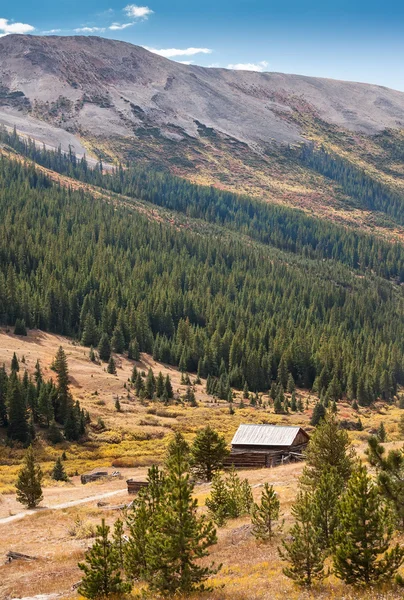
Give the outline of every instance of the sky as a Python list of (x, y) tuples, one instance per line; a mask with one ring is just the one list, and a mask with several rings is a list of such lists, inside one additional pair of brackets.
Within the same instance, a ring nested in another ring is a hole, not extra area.
[(143, 46), (164, 56), (181, 62), (206, 66), (263, 71), (274, 71), (373, 83), (404, 91), (404, 2), (388, 0), (149, 0), (135, 4), (113, 0), (20, 0), (17, 4), (0, 0), (0, 36), (12, 33), (29, 33), (35, 35), (97, 35), (129, 42)]

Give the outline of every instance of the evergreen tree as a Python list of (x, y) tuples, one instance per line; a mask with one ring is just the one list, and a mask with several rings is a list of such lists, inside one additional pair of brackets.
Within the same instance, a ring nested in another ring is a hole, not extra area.
[(20, 319), (17, 319), (15, 323), (14, 332), (15, 335), (23, 336), (27, 336), (27, 331), (25, 323), (25, 321)]
[(40, 466), (36, 464), (34, 452), (31, 445), (26, 452), (23, 465), (18, 475), (16, 486), (18, 503), (19, 502), (25, 505), (30, 509), (35, 508), (42, 501), (43, 497), (41, 484), (43, 476)]
[(65, 421), (73, 403), (69, 388), (69, 375), (66, 355), (62, 347), (60, 346), (55, 358), (53, 366), (57, 376), (57, 403), (55, 413), (56, 420), (63, 424)]
[(50, 443), (55, 444), (63, 442), (63, 438), (62, 434), (55, 421), (54, 420), (50, 422), (49, 428), (47, 434), (47, 438)]
[(404, 560), (404, 549), (397, 544), (389, 550), (393, 531), (387, 509), (382, 500), (377, 489), (364, 466), (360, 465), (353, 472), (345, 492), (340, 500), (338, 512), (338, 526), (334, 538), (335, 549), (333, 555), (334, 568), (335, 574), (349, 584), (364, 584), (368, 586), (391, 579)]
[(340, 429), (338, 422), (333, 415), (326, 415), (314, 432), (311, 437), (310, 442), (305, 452), (306, 464), (303, 471), (302, 481), (305, 486), (309, 486), (315, 488), (323, 474), (331, 468), (335, 468), (336, 475), (345, 483), (349, 480), (353, 465), (353, 452), (351, 448), (347, 432), (344, 430)]
[(385, 429), (384, 424), (385, 423), (381, 422), (377, 430), (377, 434), (376, 435), (379, 441), (383, 443), (386, 442), (387, 437)]
[(118, 398), (116, 398), (115, 403), (115, 408), (117, 412), (121, 412), (121, 406), (120, 402)]
[(96, 321), (93, 314), (89, 312), (86, 317), (84, 323), (84, 327), (81, 342), (84, 346), (97, 346), (99, 339), (99, 335), (97, 326)]
[(295, 382), (291, 373), (289, 373), (287, 383), (287, 392), (291, 394), (294, 392), (295, 392), (296, 386), (295, 387)]
[(253, 503), (252, 491), (247, 479), (241, 480), (233, 467), (228, 474), (223, 478), (220, 473), (216, 473), (213, 478), (211, 492), (210, 496), (206, 500), (206, 504), (215, 521), (218, 525), (222, 525), (229, 519), (238, 517), (250, 513), (251, 507)]
[(106, 524), (103, 518), (101, 525), (97, 526), (96, 535), (96, 540), (92, 546), (85, 554), (85, 562), (77, 564), (84, 574), (78, 592), (86, 598), (98, 600), (115, 594), (120, 595), (130, 591), (131, 587), (129, 583), (123, 581), (121, 573), (121, 569), (119, 561), (119, 554), (116, 547), (109, 537), (110, 528)]
[(339, 498), (343, 490), (344, 483), (334, 467), (330, 467), (322, 473), (312, 493), (313, 515), (312, 513), (313, 522), (318, 531), (318, 537), (321, 547), (325, 550), (330, 550), (332, 546), (333, 536), (338, 522), (337, 511)]
[(17, 373), (19, 370), (19, 362), (15, 352), (14, 351), (13, 356), (11, 362), (11, 372), (13, 373)]
[(114, 330), (113, 333), (111, 343), (113, 351), (119, 354), (122, 354), (125, 348), (125, 340), (123, 334), (122, 329), (120, 325), (117, 325)]
[(136, 381), (138, 374), (137, 368), (136, 365), (134, 365), (132, 371), (131, 378), (131, 382), (134, 384)]
[(172, 399), (174, 397), (173, 390), (170, 378), (168, 374), (167, 373), (165, 380), (165, 389), (168, 399)]
[(111, 351), (111, 347), (108, 335), (104, 332), (101, 336), (100, 341), (98, 347), (98, 353), (101, 361), (106, 362), (110, 361)]
[(257, 539), (266, 541), (272, 538), (274, 534), (274, 523), (279, 520), (280, 504), (278, 496), (272, 485), (265, 483), (263, 491), (262, 491), (260, 504), (254, 503), (251, 510), (251, 518), (253, 526), (253, 534)]
[(107, 368), (107, 372), (110, 374), (116, 375), (117, 374), (116, 365), (115, 361), (112, 355), (111, 355), (109, 360)]
[(151, 399), (152, 399), (156, 388), (156, 383), (155, 378), (153, 372), (151, 368), (149, 368), (148, 374), (146, 378), (145, 386), (146, 398)]
[(170, 444), (167, 461), (167, 473), (164, 491), (164, 501), (159, 504), (153, 517), (153, 527), (149, 535), (147, 557), (150, 576), (149, 588), (165, 595), (188, 594), (195, 590), (204, 590), (204, 580), (217, 572), (217, 568), (201, 565), (200, 559), (208, 555), (210, 546), (217, 542), (216, 532), (212, 523), (203, 516), (197, 514), (197, 500), (192, 497), (194, 485), (190, 482), (188, 455), (184, 450), (186, 444), (181, 436), (177, 435)]
[(144, 390), (144, 383), (142, 378), (140, 372), (138, 372), (136, 377), (135, 386), (135, 392), (137, 396), (141, 396), (140, 395)]
[(52, 472), (52, 479), (56, 480), (57, 481), (68, 481), (68, 477), (65, 470), (61, 457), (58, 457), (55, 462)]
[(320, 422), (325, 417), (326, 413), (325, 407), (322, 403), (318, 402), (314, 407), (310, 423), (313, 426), (317, 426)]
[(8, 422), (7, 435), (9, 439), (18, 441), (27, 444), (30, 440), (27, 410), (21, 383), (18, 378), (15, 371), (12, 371), (8, 381), (7, 390)]
[(206, 481), (211, 481), (215, 472), (221, 468), (224, 459), (228, 453), (228, 451), (225, 439), (208, 425), (198, 432), (191, 447), (191, 463), (193, 470), (197, 476)]
[(293, 580), (298, 584), (304, 586), (310, 586), (316, 581), (320, 581), (325, 577), (324, 566), (325, 555), (319, 542), (319, 533), (313, 518), (313, 502), (311, 496), (308, 492), (302, 493), (300, 491), (292, 508), (292, 513), (295, 518), (295, 522), (290, 531), (291, 541), (282, 540), (282, 546), (279, 550), (280, 556), (289, 565), (283, 569), (284, 574)]
[(165, 380), (161, 372), (159, 372), (156, 382), (156, 394), (158, 398), (162, 398), (164, 392), (165, 386)]
[(8, 427), (7, 402), (8, 378), (4, 365), (0, 369), (0, 427)]
[(136, 339), (132, 339), (129, 345), (128, 352), (128, 358), (132, 360), (139, 361), (140, 359), (140, 354), (139, 345)]
[(386, 457), (386, 451), (375, 436), (371, 436), (368, 441), (368, 448), (366, 452), (370, 463), (377, 468), (377, 482), (380, 490), (387, 502), (391, 503), (394, 508), (400, 528), (404, 529), (404, 454), (403, 449), (394, 449), (389, 451)]

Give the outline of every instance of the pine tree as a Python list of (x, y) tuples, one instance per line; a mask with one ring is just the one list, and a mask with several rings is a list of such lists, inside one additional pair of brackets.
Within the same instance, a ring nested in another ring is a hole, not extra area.
[(149, 534), (147, 553), (148, 567), (150, 575), (149, 584), (151, 591), (156, 591), (165, 595), (188, 594), (195, 590), (204, 590), (204, 580), (217, 572), (217, 568), (201, 565), (200, 559), (209, 555), (209, 547), (217, 542), (216, 532), (212, 523), (204, 516), (199, 516), (197, 510), (197, 500), (193, 498), (193, 485), (190, 481), (188, 455), (184, 450), (187, 442), (178, 433), (170, 444), (166, 465), (167, 471), (164, 500), (156, 509), (153, 519), (153, 526)]
[(295, 382), (291, 373), (289, 373), (287, 383), (287, 392), (291, 394), (296, 390)]
[(25, 321), (20, 319), (16, 319), (14, 330), (14, 335), (25, 336), (27, 336), (27, 331), (25, 323)]
[(317, 426), (320, 422), (325, 416), (326, 412), (325, 408), (323, 404), (319, 402), (318, 401), (314, 407), (310, 423), (313, 426)]
[(85, 319), (83, 332), (81, 342), (85, 346), (97, 346), (99, 339), (99, 334), (97, 326), (96, 321), (93, 314), (89, 312)]
[(47, 434), (47, 438), (50, 443), (55, 444), (60, 443), (63, 441), (63, 437), (61, 432), (56, 423), (53, 419), (50, 423), (49, 428)]
[(404, 549), (397, 545), (389, 549), (393, 532), (388, 511), (364, 465), (360, 465), (353, 472), (345, 492), (340, 500), (338, 512), (338, 526), (334, 538), (335, 549), (333, 555), (334, 571), (337, 576), (349, 584), (364, 584), (368, 586), (391, 579), (404, 560)]
[(321, 547), (325, 550), (330, 550), (332, 545), (333, 537), (338, 521), (337, 514), (337, 510), (339, 498), (343, 490), (344, 483), (334, 467), (330, 467), (324, 471), (315, 486), (314, 490), (312, 494), (313, 522), (318, 530), (318, 537)]
[(14, 351), (13, 356), (11, 362), (11, 372), (13, 373), (17, 373), (19, 370), (19, 362), (15, 352)]
[(4, 365), (0, 369), (0, 427), (8, 427), (7, 402), (8, 378)]
[(221, 468), (224, 459), (228, 453), (228, 451), (225, 439), (208, 425), (203, 429), (198, 432), (193, 442), (191, 449), (191, 462), (193, 470), (197, 476), (206, 481), (211, 481), (215, 472)]
[(379, 441), (383, 443), (386, 442), (387, 437), (385, 429), (384, 424), (385, 423), (381, 422), (377, 430), (377, 434), (376, 434)]
[(136, 377), (135, 386), (135, 392), (137, 396), (140, 396), (141, 392), (145, 391), (144, 390), (144, 383), (142, 378), (140, 372), (138, 372)]
[(109, 538), (110, 527), (105, 524), (105, 520), (103, 518), (101, 525), (97, 526), (96, 535), (96, 540), (92, 546), (85, 554), (85, 562), (77, 564), (84, 574), (82, 581), (78, 590), (80, 594), (89, 599), (99, 599), (106, 598), (114, 594), (120, 595), (130, 591), (131, 586), (128, 582), (124, 582), (122, 578), (118, 552), (115, 545)]
[(248, 399), (249, 395), (249, 391), (247, 382), (245, 382), (243, 390), (243, 395), (244, 399)]
[(10, 376), (8, 381), (7, 392), (8, 422), (7, 435), (9, 439), (19, 441), (24, 444), (28, 444), (30, 440), (27, 410), (21, 383), (18, 378), (15, 371), (13, 371)]
[(114, 330), (113, 333), (111, 343), (113, 351), (119, 354), (122, 354), (125, 348), (125, 340), (123, 334), (122, 329), (120, 325), (117, 325)]
[(128, 359), (139, 361), (140, 359), (140, 354), (139, 345), (136, 339), (132, 339), (129, 345), (128, 352)]
[(57, 375), (57, 408), (55, 412), (56, 420), (63, 424), (73, 403), (69, 388), (69, 375), (66, 355), (62, 347), (60, 346), (55, 358), (53, 367)]
[(326, 415), (311, 437), (310, 442), (305, 452), (306, 465), (303, 471), (302, 481), (304, 485), (312, 487), (314, 489), (324, 472), (334, 467), (338, 476), (346, 483), (350, 476), (353, 465), (353, 451), (350, 446), (348, 435), (345, 430), (340, 429), (338, 422), (333, 415)]
[(253, 534), (257, 539), (265, 541), (271, 539), (274, 534), (274, 523), (279, 520), (280, 502), (278, 497), (272, 485), (265, 483), (263, 491), (262, 491), (260, 504), (254, 503), (251, 510), (251, 519), (253, 526)]
[(158, 398), (162, 398), (164, 392), (165, 386), (165, 381), (163, 376), (161, 372), (159, 372), (156, 382), (156, 394)]
[(101, 338), (98, 347), (98, 353), (101, 361), (106, 362), (108, 362), (110, 358), (111, 354), (111, 347), (108, 335), (104, 332), (101, 336)]
[(35, 508), (43, 499), (41, 484), (43, 476), (40, 466), (36, 464), (33, 449), (31, 445), (26, 452), (23, 465), (18, 475), (16, 486), (18, 503), (19, 502), (25, 505), (30, 509)]
[(303, 493), (300, 491), (292, 508), (292, 513), (295, 518), (295, 522), (290, 531), (292, 541), (288, 542), (285, 540), (282, 541), (282, 546), (279, 550), (280, 556), (289, 565), (283, 569), (284, 574), (293, 580), (298, 584), (304, 586), (310, 586), (316, 581), (320, 581), (325, 577), (324, 566), (325, 555), (322, 550), (319, 542), (318, 531), (313, 518), (313, 507), (311, 495), (307, 492)]
[(156, 385), (155, 378), (153, 372), (151, 368), (149, 368), (148, 374), (146, 378), (145, 386), (146, 398), (151, 399), (152, 399), (155, 391)]
[(108, 363), (107, 372), (110, 374), (116, 375), (117, 373), (115, 361), (112, 355), (111, 355)]
[(131, 378), (131, 382), (134, 384), (136, 381), (138, 374), (137, 368), (136, 365), (134, 365), (132, 371)]
[(386, 456), (386, 451), (375, 436), (371, 436), (368, 441), (368, 448), (366, 452), (370, 463), (377, 468), (377, 482), (380, 490), (385, 498), (394, 508), (398, 522), (402, 530), (404, 527), (404, 454), (403, 449), (391, 449)]
[(115, 403), (115, 408), (117, 412), (121, 412), (121, 406), (120, 402), (118, 398), (116, 398)]
[(52, 472), (52, 479), (56, 480), (57, 481), (68, 481), (68, 477), (65, 470), (61, 457), (58, 457), (55, 462)]
[(298, 410), (298, 407), (296, 399), (296, 392), (294, 391), (293, 390), (291, 398), (291, 402), (290, 406), (292, 411), (295, 412)]
[(174, 397), (173, 390), (170, 378), (168, 374), (166, 375), (165, 384), (165, 390), (167, 394), (168, 399), (172, 399)]

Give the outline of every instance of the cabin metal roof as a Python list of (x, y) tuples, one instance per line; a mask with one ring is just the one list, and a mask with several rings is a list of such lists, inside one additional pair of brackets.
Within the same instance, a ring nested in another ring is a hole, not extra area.
[(232, 440), (232, 445), (271, 446), (288, 446), (292, 445), (297, 435), (301, 429), (300, 427), (286, 426), (281, 426), (262, 424), (241, 424), (235, 434)]

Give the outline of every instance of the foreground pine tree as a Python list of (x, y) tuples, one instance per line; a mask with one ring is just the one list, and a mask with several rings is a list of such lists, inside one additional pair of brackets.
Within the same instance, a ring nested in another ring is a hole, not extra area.
[(348, 483), (347, 489), (340, 501), (338, 513), (338, 527), (335, 534), (335, 549), (333, 557), (335, 574), (347, 583), (356, 585), (360, 584), (373, 585), (391, 579), (404, 560), (404, 549), (397, 544), (389, 550), (393, 532), (390, 516), (376, 486), (364, 466), (360, 465), (354, 471)]
[(297, 497), (295, 503), (292, 508), (292, 513), (296, 520), (290, 532), (292, 538), (291, 542), (282, 541), (282, 548), (279, 549), (279, 553), (282, 559), (289, 564), (283, 570), (284, 574), (293, 580), (298, 584), (304, 586), (310, 586), (316, 581), (320, 581), (325, 577), (324, 566), (324, 561), (325, 557), (319, 542), (319, 533), (313, 518), (313, 505), (310, 493), (306, 492), (304, 493), (300, 492)]
[(85, 562), (77, 564), (84, 574), (82, 581), (78, 590), (80, 594), (89, 599), (96, 599), (107, 598), (112, 595), (116, 594), (120, 598), (131, 589), (130, 583), (123, 581), (121, 573), (120, 558), (119, 551), (116, 545), (109, 538), (110, 527), (105, 524), (105, 520), (103, 519), (101, 525), (97, 526), (96, 539), (93, 545), (85, 554)]
[(344, 483), (334, 467), (324, 470), (318, 481), (312, 494), (313, 508), (313, 521), (318, 529), (319, 540), (321, 547), (325, 550), (330, 550), (332, 546), (333, 536), (338, 523), (337, 511), (339, 498), (342, 492)]
[(403, 449), (392, 449), (386, 454), (386, 450), (379, 442), (376, 436), (371, 436), (368, 441), (368, 446), (367, 455), (370, 463), (376, 467), (378, 476), (377, 482), (380, 490), (388, 502), (391, 502), (396, 513), (397, 521), (402, 529), (404, 529), (404, 454)]
[(204, 590), (204, 582), (213, 574), (217, 572), (217, 568), (201, 565), (199, 560), (209, 554), (208, 548), (217, 542), (216, 531), (211, 521), (197, 514), (197, 500), (193, 499), (193, 485), (190, 481), (188, 455), (184, 450), (186, 442), (178, 433), (170, 445), (166, 467), (167, 471), (163, 501), (158, 504), (153, 516), (153, 524), (149, 531), (146, 554), (147, 558), (150, 590), (167, 595), (188, 594), (195, 590)]
[(36, 507), (43, 499), (41, 484), (43, 476), (40, 466), (36, 464), (33, 449), (31, 445), (27, 450), (24, 459), (24, 463), (19, 473), (16, 485), (17, 495), (17, 500), (31, 509)]
[(279, 520), (280, 502), (278, 497), (272, 485), (265, 483), (261, 498), (260, 504), (254, 503), (251, 512), (251, 518), (253, 526), (253, 533), (256, 538), (263, 541), (272, 539), (274, 532), (274, 523)]
[(353, 452), (351, 448), (347, 432), (341, 429), (335, 416), (331, 414), (327, 414), (325, 418), (320, 423), (311, 437), (309, 445), (305, 453), (306, 459), (306, 463), (301, 481), (303, 485), (314, 489), (318, 483), (323, 474), (331, 468), (335, 470), (336, 475), (341, 479), (343, 483), (349, 479), (353, 465)]
[(191, 461), (193, 469), (198, 477), (206, 481), (211, 481), (215, 472), (221, 468), (224, 459), (228, 452), (226, 442), (223, 436), (220, 435), (208, 425), (207, 427), (199, 431), (191, 447)]

